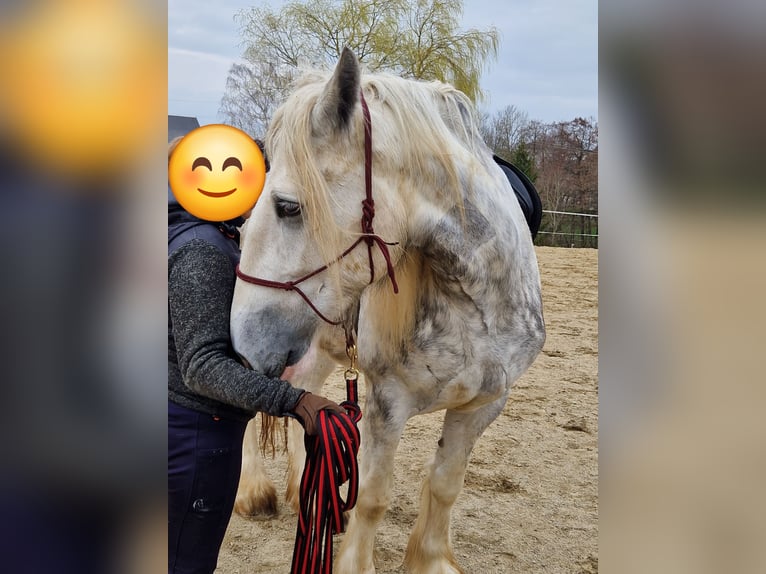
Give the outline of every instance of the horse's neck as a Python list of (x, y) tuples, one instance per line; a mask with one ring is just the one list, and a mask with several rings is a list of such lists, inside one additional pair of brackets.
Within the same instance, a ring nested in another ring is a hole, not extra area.
[(471, 201), (465, 201), (462, 208), (456, 207), (439, 217), (432, 211), (410, 230), (411, 243), (406, 247), (409, 257), (397, 272), (399, 282), (407, 286), (396, 296), (384, 282), (369, 289), (367, 309), (377, 309), (383, 324), (394, 319), (391, 340), (400, 342), (419, 328), (415, 322), (429, 319), (420, 310), (425, 307), (435, 310), (445, 308), (468, 317), (480, 318), (490, 335), (511, 331), (517, 314), (540, 304), (539, 281), (534, 250), (525, 224), (511, 213), (494, 211), (484, 206), (480, 209)]
[(476, 301), (465, 290), (458, 279), (446, 275), (423, 256), (419, 250), (414, 250), (398, 264), (396, 273), (400, 293), (394, 294), (388, 281), (381, 281), (367, 288), (362, 297), (359, 327), (360, 351), (365, 358), (374, 358), (376, 363), (384, 365), (404, 365), (409, 355), (426, 346), (437, 348), (444, 344), (464, 348), (466, 334), (475, 331), (483, 332), (492, 327), (493, 318), (490, 312), (486, 312), (484, 301)]
[(461, 205), (445, 210), (426, 200), (412, 205), (408, 211), (407, 238), (404, 255), (397, 264), (396, 271), (399, 293), (395, 295), (387, 278), (365, 289), (360, 306), (360, 340), (366, 348), (366, 354), (389, 365), (400, 364), (410, 355), (431, 347), (443, 349), (446, 354), (456, 353), (476, 356), (472, 348), (476, 344), (488, 351), (495, 343), (486, 340), (495, 338), (499, 345), (524, 323), (523, 316), (529, 310), (540, 306), (539, 280), (532, 243), (521, 212), (515, 213), (508, 201), (515, 201), (512, 192), (506, 194), (503, 187), (489, 179), (480, 193), (470, 193)]

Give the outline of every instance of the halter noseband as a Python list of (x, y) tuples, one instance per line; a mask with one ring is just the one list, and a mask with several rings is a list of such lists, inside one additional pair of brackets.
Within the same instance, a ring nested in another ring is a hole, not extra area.
[(237, 264), (236, 275), (244, 281), (256, 285), (297, 292), (317, 315), (323, 320), (331, 325), (339, 325), (342, 320), (332, 321), (320, 312), (298, 285), (303, 282), (326, 270), (330, 265), (336, 263), (353, 251), (363, 241), (367, 243), (370, 272), (370, 285), (375, 278), (372, 250), (373, 244), (377, 244), (386, 262), (387, 273), (391, 281), (394, 293), (398, 293), (398, 288), (393, 267), (388, 249), (388, 245), (396, 245), (385, 241), (374, 232), (372, 223), (375, 215), (374, 202), (372, 195), (372, 130), (369, 110), (363, 94), (360, 89), (360, 96), (364, 119), (365, 133), (365, 188), (366, 196), (362, 203), (362, 214), (361, 223), (362, 235), (348, 248), (333, 261), (322, 266), (297, 280), (282, 282), (259, 278), (245, 274)]

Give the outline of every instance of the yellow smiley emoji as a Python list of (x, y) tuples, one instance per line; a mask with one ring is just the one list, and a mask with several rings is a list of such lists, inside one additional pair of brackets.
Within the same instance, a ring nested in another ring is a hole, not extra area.
[(225, 221), (243, 215), (254, 206), (264, 186), (266, 170), (263, 155), (254, 140), (244, 132), (232, 126), (213, 124), (199, 127), (185, 135), (172, 153), (168, 166), (168, 179), (174, 195), (182, 207), (194, 216), (211, 221)]

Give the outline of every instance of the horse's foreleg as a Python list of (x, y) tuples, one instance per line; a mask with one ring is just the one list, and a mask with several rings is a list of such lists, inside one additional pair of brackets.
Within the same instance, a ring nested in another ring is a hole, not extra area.
[(450, 537), (450, 516), (452, 507), (462, 488), (468, 459), (477, 439), (502, 410), (506, 401), (504, 397), (471, 412), (463, 413), (451, 410), (446, 411), (442, 434), (429, 473), (422, 486), (419, 514), (408, 543), (404, 562), (408, 571), (419, 574), (456, 574), (462, 572), (453, 554)]
[(265, 471), (263, 461), (259, 451), (258, 425), (254, 417), (247, 425), (243, 443), (243, 451), (241, 475), (234, 508), (235, 512), (245, 517), (269, 517), (277, 514), (277, 499), (275, 486)]
[(394, 456), (407, 419), (406, 415), (386, 409), (381, 409), (368, 393), (363, 419), (359, 469), (359, 492), (356, 506), (351, 513), (348, 527), (341, 544), (334, 571), (339, 574), (373, 574), (375, 570), (373, 560), (373, 553), (375, 532), (389, 505), (392, 482)]

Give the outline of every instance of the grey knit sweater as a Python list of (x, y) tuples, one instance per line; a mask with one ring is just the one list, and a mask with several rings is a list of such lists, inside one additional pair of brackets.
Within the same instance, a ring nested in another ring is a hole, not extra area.
[(172, 253), (168, 260), (169, 331), (168, 336), (168, 391), (170, 400), (182, 406), (219, 416), (247, 420), (259, 412), (282, 416), (292, 411), (303, 391), (291, 386), (288, 382), (262, 375), (244, 367), (236, 360), (229, 336), (229, 316), (235, 280), (235, 273), (231, 260), (218, 248), (202, 239), (193, 239)]

